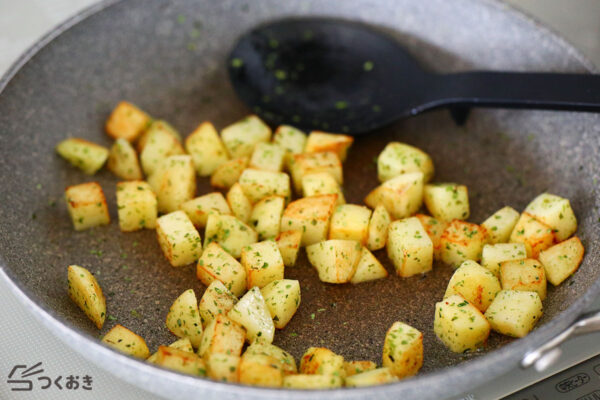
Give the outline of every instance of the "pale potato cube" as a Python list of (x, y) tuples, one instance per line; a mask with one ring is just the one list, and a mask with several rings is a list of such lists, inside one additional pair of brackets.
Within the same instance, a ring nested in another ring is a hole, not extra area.
[(273, 138), (273, 142), (286, 150), (286, 152), (293, 154), (298, 154), (304, 152), (305, 145), (307, 138), (305, 133), (298, 129), (288, 125), (280, 125), (276, 130)]
[(460, 295), (453, 295), (436, 304), (435, 310), (434, 331), (437, 337), (452, 351), (456, 353), (463, 353), (469, 351), (474, 351), (483, 346), (487, 340), (490, 332), (490, 325), (484, 316), (476, 307), (472, 305)]
[(384, 367), (388, 367), (392, 374), (399, 378), (403, 378), (416, 375), (423, 363), (423, 336), (420, 331), (400, 321), (395, 321), (388, 330), (384, 339), (382, 362)]
[(216, 242), (211, 242), (206, 246), (204, 251), (197, 264), (197, 278), (203, 283), (208, 286), (217, 281), (221, 282), (224, 286), (236, 296), (241, 296), (246, 290), (246, 272), (243, 266), (230, 254)]
[(376, 369), (378, 365), (372, 361), (362, 360), (357, 361), (345, 361), (344, 366), (346, 373), (346, 377), (349, 377), (358, 374)]
[(157, 218), (157, 200), (155, 195), (148, 184), (143, 181), (118, 182), (116, 194), (120, 230), (124, 232), (129, 232), (141, 229), (155, 229)]
[(353, 284), (385, 278), (388, 276), (388, 272), (379, 261), (366, 247), (362, 247), (361, 251), (361, 255), (357, 265), (356, 270), (350, 281)]
[(257, 242), (258, 236), (254, 230), (233, 216), (227, 215), (219, 215), (213, 214), (208, 217), (205, 234), (205, 246), (212, 242), (216, 242), (226, 251), (236, 258), (240, 258), (243, 248), (253, 243)]
[(187, 155), (175, 155), (167, 158), (163, 161), (163, 165), (160, 170), (155, 172), (155, 174), (161, 174), (159, 179), (157, 175), (157, 190), (156, 192), (159, 212), (167, 213), (179, 210), (184, 202), (188, 201), (194, 198), (196, 190), (196, 177), (193, 162), (191, 156)]
[(142, 168), (147, 177), (152, 175), (160, 166), (167, 157), (175, 155), (182, 155), (185, 153), (179, 139), (179, 135), (171, 125), (164, 121), (153, 121), (144, 136), (143, 147), (140, 151), (140, 160)]
[(500, 277), (500, 267), (503, 262), (513, 260), (521, 260), (527, 258), (527, 252), (524, 243), (499, 243), (491, 245), (487, 244), (483, 246), (481, 261), (481, 265), (498, 277)]
[(331, 194), (329, 195), (324, 195), (308, 197), (296, 200), (290, 203), (284, 211), (281, 221), (281, 231), (294, 230), (302, 232), (302, 245), (306, 246), (326, 240), (329, 229), (330, 221), (337, 199), (337, 195)]
[(311, 131), (307, 139), (304, 152), (306, 153), (325, 152), (327, 151), (336, 153), (341, 162), (344, 162), (346, 158), (348, 150), (351, 146), (353, 144), (354, 138), (351, 136), (340, 134), (329, 133), (318, 131)]
[(207, 370), (207, 376), (214, 380), (224, 382), (238, 382), (238, 369), (241, 357), (232, 355), (213, 353), (206, 358)]
[(337, 206), (331, 218), (329, 233), (329, 239), (336, 239), (353, 240), (357, 241), (363, 245), (367, 244), (369, 230), (368, 228), (371, 215), (371, 211), (368, 207), (351, 204), (345, 204)]
[(228, 215), (232, 215), (232, 212), (223, 194), (219, 192), (213, 192), (187, 201), (182, 204), (181, 208), (188, 216), (194, 225), (201, 228), (205, 227), (207, 222), (208, 216), (212, 213)]
[(336, 376), (341, 378), (345, 378), (344, 357), (335, 353), (327, 348), (310, 347), (303, 355), (301, 359), (300, 370), (301, 374), (319, 375)]
[(168, 347), (174, 348), (180, 350), (187, 352), (193, 353), (194, 351), (190, 339), (186, 337), (177, 340), (169, 345)]
[(489, 322), (493, 330), (499, 333), (515, 337), (524, 337), (531, 331), (542, 316), (543, 312), (542, 302), (537, 292), (533, 292), (512, 290), (502, 290), (496, 297), (486, 312), (485, 316)]
[(107, 168), (119, 178), (127, 180), (141, 180), (143, 177), (137, 154), (132, 145), (125, 139), (120, 138), (113, 144), (110, 150), (107, 163)]
[(480, 261), (483, 249), (487, 236), (485, 229), (478, 225), (466, 222), (456, 219), (450, 223), (443, 233), (440, 241), (441, 251), (440, 257), (443, 262), (456, 268), (461, 265), (464, 261), (469, 260)]
[(239, 182), (244, 192), (248, 197), (252, 203), (256, 203), (265, 197), (274, 196), (280, 196), (285, 198), (286, 202), (291, 199), (290, 182), (289, 177), (286, 173), (253, 169), (245, 169), (239, 178)]
[(111, 222), (105, 197), (101, 187), (97, 182), (89, 182), (81, 184), (70, 186), (65, 190), (65, 196), (69, 213), (76, 231), (79, 231), (102, 225), (107, 225)]
[(367, 248), (372, 251), (378, 250), (384, 248), (387, 241), (389, 224), (391, 223), (391, 218), (387, 210), (384, 205), (380, 204), (375, 207), (369, 222)]
[(509, 242), (514, 243), (522, 243), (525, 245), (528, 257), (537, 259), (540, 252), (550, 247), (554, 242), (554, 236), (551, 228), (538, 220), (530, 214), (524, 212), (521, 215), (510, 236)]
[(444, 297), (447, 298), (457, 294), (460, 295), (471, 304), (483, 312), (487, 309), (497, 294), (502, 288), (498, 279), (494, 274), (474, 261), (470, 260), (466, 260), (461, 265), (453, 274), (448, 284)]
[(402, 277), (409, 277), (416, 274), (428, 272), (432, 269), (433, 261), (433, 244), (417, 217), (412, 217), (402, 220), (396, 221), (390, 224), (387, 243), (387, 252), (388, 256), (392, 261), (398, 275)]
[(243, 189), (239, 183), (234, 183), (236, 184), (232, 185), (226, 196), (229, 207), (232, 211), (234, 216), (241, 221), (248, 224), (253, 208), (252, 204), (248, 198), (244, 193)]
[(261, 354), (244, 353), (239, 364), (239, 382), (245, 384), (257, 386), (272, 387), (281, 387), (283, 384), (284, 376), (284, 372), (278, 364), (276, 359), (272, 356)]
[(281, 219), (285, 205), (285, 199), (280, 196), (270, 196), (262, 199), (257, 203), (253, 207), (249, 221), (249, 225), (253, 227), (258, 234), (259, 240), (273, 239), (279, 235), (281, 223)]
[(302, 181), (304, 176), (310, 174), (322, 172), (327, 172), (331, 174), (339, 185), (343, 184), (343, 174), (342, 165), (340, 160), (336, 153), (332, 152), (322, 152), (318, 153), (310, 153), (294, 154), (290, 161), (290, 171), (295, 189), (297, 193), (301, 193), (302, 189)]
[(502, 289), (526, 291), (532, 291), (537, 292), (541, 300), (546, 298), (547, 285), (546, 276), (543, 265), (537, 260), (531, 259), (525, 259), (514, 261), (507, 261), (502, 263), (500, 269), (500, 273)]
[(283, 371), (285, 375), (297, 374), (298, 373), (295, 359), (292, 355), (279, 347), (272, 344), (264, 343), (258, 343), (250, 344), (245, 351), (245, 354), (260, 354), (270, 356), (274, 358), (279, 366)]
[(230, 160), (222, 164), (213, 171), (210, 180), (211, 185), (218, 188), (227, 189), (229, 188), (238, 181), (242, 173), (246, 169), (249, 160), (248, 157), (243, 157)]
[(424, 175), (424, 182), (428, 182), (433, 178), (434, 172), (434, 166), (431, 158), (428, 154), (417, 148), (404, 143), (396, 142), (390, 142), (380, 154), (377, 159), (378, 178), (382, 183), (399, 175), (412, 172), (422, 172)]
[(284, 263), (286, 267), (294, 266), (296, 262), (301, 243), (302, 237), (302, 232), (298, 231), (290, 230), (288, 231), (283, 231), (277, 236), (276, 241), (283, 259)]
[(279, 329), (283, 329), (291, 319), (296, 312), (300, 304), (301, 298), (301, 294), (299, 280), (282, 279), (273, 281), (262, 288), (261, 292), (272, 317), (274, 322), (275, 328)]
[[(219, 280), (213, 280), (205, 291), (199, 303), (198, 307), (204, 329), (217, 315), (222, 314), (226, 315), (238, 301), (237, 297)], [(208, 252), (212, 244), (206, 249), (205, 254)], [(223, 251), (227, 256), (231, 257), (226, 253)]]
[(247, 288), (257, 287), (262, 288), (273, 281), (283, 279), (284, 275), (284, 264), (278, 247), (274, 240), (268, 240), (248, 245), (243, 249), (241, 255), (241, 263), (244, 267), (246, 271), (247, 281)]
[(488, 234), (488, 243), (492, 244), (505, 243), (509, 241), (510, 235), (519, 218), (520, 215), (514, 208), (507, 206), (496, 212), (483, 222), (481, 226), (485, 228)]
[(560, 284), (577, 270), (582, 261), (584, 254), (584, 248), (578, 237), (574, 237), (570, 239), (553, 246), (539, 253), (539, 259), (544, 267), (547, 279), (555, 286)]
[(228, 314), (229, 318), (243, 326), (246, 330), (246, 340), (251, 343), (259, 342), (264, 343), (272, 343), (275, 329), (272, 317), (259, 288), (254, 286), (243, 296)]
[(202, 335), (202, 338), (198, 349), (198, 353), (201, 357), (205, 357), (210, 354), (224, 354), (237, 356), (241, 355), (243, 346), (245, 341), (246, 333), (245, 329), (238, 323), (232, 320), (223, 314), (218, 314), (206, 327)]
[(148, 358), (150, 356), (150, 352), (143, 338), (119, 324), (117, 324), (102, 338), (102, 342), (115, 349), (123, 353), (137, 358), (144, 359)]
[(393, 218), (398, 219), (406, 218), (415, 214), (421, 207), (423, 199), (423, 173), (418, 172), (399, 175), (385, 182), (369, 193), (364, 201), (369, 207), (374, 208), (380, 204), (384, 206)]
[(345, 204), (345, 199), (341, 187), (332, 175), (327, 172), (318, 172), (304, 175), (302, 179), (302, 189), (303, 197), (307, 197), (319, 195), (332, 194), (338, 194), (337, 205)]
[(470, 214), (468, 191), (467, 186), (451, 183), (438, 183), (436, 184), (429, 184), (425, 185), (423, 195), (425, 204), (431, 215), (437, 219), (448, 222), (455, 219), (462, 220), (466, 220)]
[(170, 308), (166, 318), (166, 326), (172, 333), (181, 338), (189, 338), (193, 347), (197, 348), (200, 344), (203, 332), (200, 314), (198, 308), (198, 303), (194, 292), (191, 288), (181, 294), (174, 302)]
[(249, 162), (249, 168), (279, 172), (283, 170), (284, 160), (286, 150), (278, 145), (273, 143), (258, 143), (255, 147)]
[(55, 147), (58, 154), (72, 165), (78, 168), (88, 175), (93, 175), (104, 165), (109, 155), (109, 150), (102, 146), (83, 139), (75, 138), (69, 138), (61, 142)]
[(557, 243), (567, 239), (577, 231), (577, 221), (568, 199), (547, 193), (544, 193), (536, 197), (523, 211), (533, 216), (539, 221), (550, 227), (554, 234)]
[(332, 389), (341, 387), (344, 381), (341, 377), (332, 375), (322, 375), (300, 374), (288, 375), (283, 378), (283, 388), (300, 389)]
[(200, 256), (202, 252), (202, 243), (200, 235), (196, 230), (186, 214), (182, 211), (176, 211), (160, 217), (157, 221), (157, 236), (159, 244), (165, 256), (174, 268), (190, 264), (196, 261)]
[(221, 138), (230, 155), (234, 158), (247, 157), (251, 156), (256, 144), (269, 141), (271, 136), (271, 129), (259, 118), (255, 115), (251, 115), (235, 123), (228, 126), (221, 131)]
[(105, 320), (106, 314), (106, 300), (101, 288), (96, 279), (87, 269), (76, 265), (70, 265), (68, 268), (68, 292), (69, 296), (98, 328), (101, 329)]
[(161, 130), (170, 135), (174, 138), (181, 143), (182, 138), (180, 134), (170, 124), (165, 121), (159, 120), (152, 120), (149, 125), (147, 129), (140, 135), (136, 142), (136, 149), (140, 154), (148, 142), (152, 132), (156, 130)]
[(229, 156), (225, 147), (212, 123), (208, 122), (203, 122), (185, 139), (185, 149), (192, 157), (195, 168), (198, 175), (203, 177), (211, 175), (218, 167), (228, 161)]
[(105, 129), (107, 134), (115, 139), (122, 138), (132, 142), (146, 129), (151, 122), (151, 117), (133, 104), (123, 101), (121, 101), (114, 109), (106, 122)]
[(361, 255), (361, 244), (355, 241), (334, 239), (313, 244), (306, 247), (307, 256), (310, 263), (317, 271), (321, 281), (329, 283), (346, 283), (350, 281), (354, 275)]
[(438, 220), (430, 216), (422, 214), (416, 214), (415, 216), (419, 219), (424, 228), (431, 240), (434, 248), (433, 253), (434, 260), (441, 260), (441, 238), (443, 233), (448, 226), (448, 222)]
[(392, 374), (390, 368), (383, 367), (353, 375), (346, 378), (345, 382), (345, 386), (350, 387), (362, 387), (378, 385), (389, 383), (393, 382), (398, 381), (398, 377)]
[(198, 355), (167, 346), (159, 346), (154, 364), (176, 371), (195, 376), (206, 376), (206, 367), (205, 363)]

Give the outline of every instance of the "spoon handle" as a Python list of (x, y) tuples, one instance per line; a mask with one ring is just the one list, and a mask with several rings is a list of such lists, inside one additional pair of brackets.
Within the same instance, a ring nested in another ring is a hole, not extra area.
[(440, 75), (433, 94), (425, 108), (433, 108), (447, 105), (539, 109), (582, 111), (600, 112), (600, 75), (583, 74), (508, 72), (476, 71), (470, 72)]

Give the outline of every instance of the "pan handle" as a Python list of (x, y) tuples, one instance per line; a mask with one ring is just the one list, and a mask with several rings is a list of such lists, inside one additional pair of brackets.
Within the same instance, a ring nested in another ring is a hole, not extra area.
[(526, 353), (520, 364), (521, 368), (529, 368), (533, 366), (537, 372), (542, 372), (558, 360), (562, 352), (560, 345), (569, 338), (583, 334), (600, 331), (600, 311), (585, 314), (580, 317), (570, 326), (557, 336), (541, 346)]

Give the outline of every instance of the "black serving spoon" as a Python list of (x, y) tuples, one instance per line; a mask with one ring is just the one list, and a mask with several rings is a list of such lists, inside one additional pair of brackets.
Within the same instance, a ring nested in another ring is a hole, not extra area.
[(400, 119), (439, 107), (450, 107), (457, 122), (466, 119), (466, 110), (472, 106), (586, 111), (600, 111), (600, 75), (479, 71), (445, 74), (436, 74), (424, 70), (401, 45), (388, 36), (359, 23), (319, 18), (296, 18), (276, 21), (256, 28), (245, 35), (238, 41), (228, 60), (230, 79), (239, 96), (256, 113), (272, 125), (286, 123), (307, 129), (328, 130), (356, 135), (365, 133), (389, 124)]

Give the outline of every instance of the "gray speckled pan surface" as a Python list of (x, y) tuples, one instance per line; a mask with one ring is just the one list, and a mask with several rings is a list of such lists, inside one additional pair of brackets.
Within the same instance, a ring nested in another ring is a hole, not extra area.
[[(554, 35), (496, 2), (470, 0), (328, 1), (182, 1), (136, 0), (109, 5), (68, 30), (40, 50), (21, 68), (14, 68), (0, 85), (0, 148), (0, 180), (3, 184), (0, 208), (0, 255), (3, 270), (25, 295), (19, 295), (50, 328), (87, 357), (124, 378), (158, 394), (181, 397), (232, 398), (241, 395), (271, 399), (283, 395), (280, 391), (221, 384), (168, 372), (128, 358), (100, 346), (96, 339), (115, 323), (108, 320), (100, 333), (66, 296), (66, 266), (74, 262), (94, 271), (107, 296), (108, 312), (121, 323), (145, 337), (151, 349), (174, 340), (163, 325), (170, 303), (185, 289), (192, 287), (200, 297), (203, 289), (192, 266), (174, 269), (163, 258), (153, 232), (119, 233), (114, 196), (116, 178), (104, 170), (91, 179), (66, 164), (52, 150), (63, 137), (75, 136), (110, 145), (102, 126), (112, 107), (122, 98), (134, 102), (154, 116), (168, 120), (185, 136), (202, 120), (211, 120), (220, 128), (248, 113), (228, 84), (223, 62), (236, 37), (259, 22), (290, 15), (320, 15), (365, 21), (395, 35), (422, 63), (437, 71), (455, 71), (469, 68), (584, 72), (592, 68), (578, 53)], [(286, 270), (286, 277), (301, 280), (302, 305), (286, 329), (277, 333), (275, 343), (291, 351), (298, 358), (309, 345), (326, 346), (350, 359), (369, 359), (379, 362), (384, 333), (394, 320), (403, 320), (424, 332), (425, 363), (420, 376), (397, 384), (365, 390), (340, 390), (329, 392), (286, 392), (286, 397), (380, 397), (433, 398), (452, 395), (516, 367), (525, 350), (542, 343), (565, 328), (599, 292), (599, 237), (597, 180), (600, 176), (600, 116), (571, 113), (495, 110), (475, 110), (464, 127), (456, 127), (445, 110), (415, 117), (369, 136), (357, 139), (345, 165), (347, 200), (358, 204), (377, 181), (373, 159), (390, 140), (404, 141), (425, 149), (435, 160), (437, 181), (458, 181), (469, 186), (473, 222), (480, 222), (504, 204), (521, 209), (537, 194), (546, 190), (570, 198), (581, 225), (578, 232), (588, 251), (580, 270), (559, 287), (550, 289), (541, 325), (528, 338), (516, 342), (492, 333), (485, 354), (454, 355), (436, 340), (432, 330), (434, 303), (441, 298), (452, 269), (439, 264), (429, 275), (402, 280), (392, 274), (387, 280), (354, 286), (323, 285), (302, 255), (297, 266)], [(65, 186), (97, 179), (106, 191), (113, 222), (110, 226), (79, 233), (73, 231), (62, 196)], [(210, 191), (207, 181), (200, 179), (198, 193)], [(383, 251), (376, 254), (394, 272)]]

